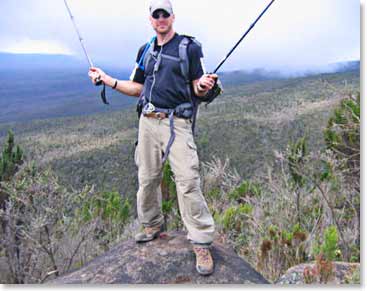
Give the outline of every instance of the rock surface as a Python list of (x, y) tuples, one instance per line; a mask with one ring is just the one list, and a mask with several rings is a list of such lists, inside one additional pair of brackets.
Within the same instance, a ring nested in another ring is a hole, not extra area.
[[(359, 263), (334, 262), (333, 275), (331, 279), (327, 284), (360, 284), (360, 282), (355, 282), (353, 279), (355, 271), (359, 272), (360, 267)], [(311, 268), (315, 267), (315, 263), (306, 263), (304, 264), (296, 265), (287, 270), (287, 272), (277, 280), (276, 284), (282, 285), (287, 284), (305, 284), (304, 279), (303, 272), (306, 267)], [(319, 284), (317, 281), (311, 284)]]
[(5, 283), (10, 282), (10, 273), (8, 265), (7, 258), (5, 257), (0, 257), (0, 284), (7, 284)]
[(215, 270), (213, 274), (209, 276), (202, 276), (197, 273), (195, 267), (195, 257), (190, 244), (183, 233), (175, 232), (163, 233), (159, 239), (143, 244), (137, 244), (132, 240), (126, 241), (119, 244), (104, 254), (94, 259), (80, 269), (61, 276), (46, 283), (53, 284), (77, 284), (84, 283), (107, 284), (225, 284), (268, 284), (268, 282), (246, 262), (229, 249), (215, 241), (212, 246), (212, 253), (215, 263)]

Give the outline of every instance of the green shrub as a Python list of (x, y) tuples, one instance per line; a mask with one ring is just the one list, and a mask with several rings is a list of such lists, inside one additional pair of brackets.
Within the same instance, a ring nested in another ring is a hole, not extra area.
[(12, 131), (8, 131), (8, 135), (5, 143), (3, 147), (2, 153), (0, 157), (0, 181), (9, 180), (15, 173), (18, 169), (19, 166), (23, 163), (24, 157), (23, 151), (19, 145), (15, 145), (14, 139), (14, 135)]
[(345, 162), (344, 164), (349, 170), (347, 174), (359, 177), (360, 169), (360, 94), (358, 93), (357, 97), (349, 96), (349, 98), (342, 100), (341, 104), (334, 112), (332, 116), (328, 121), (328, 125), (324, 132), (324, 137), (327, 148), (334, 152), (337, 158)]
[(246, 203), (236, 206), (232, 206), (226, 209), (223, 215), (222, 223), (223, 223), (224, 228), (228, 230), (232, 230), (234, 229), (238, 231), (240, 231), (242, 224), (246, 221), (246, 217), (243, 216), (247, 216), (251, 214), (253, 210), (253, 206), (247, 203)]
[(176, 205), (178, 205), (177, 198), (177, 194), (176, 185), (173, 172), (168, 161), (163, 165), (163, 174), (161, 186), (162, 196), (162, 209), (164, 217), (164, 228), (168, 230), (172, 228), (178, 230), (181, 225), (181, 219), (179, 210)]
[(118, 224), (124, 223), (129, 219), (131, 209), (131, 205), (128, 199), (122, 199), (121, 195), (117, 192), (111, 191), (113, 192), (101, 192), (90, 198), (88, 202), (84, 204), (81, 214), (84, 221), (88, 221), (100, 215), (103, 221), (113, 224), (119, 223)]
[(211, 189), (208, 193), (207, 191), (206, 196), (210, 199), (215, 201), (216, 200), (220, 199), (221, 195), (221, 190), (218, 188), (215, 188)]
[(237, 210), (237, 214), (239, 215), (243, 214), (247, 215), (251, 215), (253, 210), (253, 206), (251, 204), (245, 203), (240, 205), (239, 206)]
[(162, 188), (167, 188), (166, 189), (167, 193), (163, 193), (165, 192), (164, 189), (162, 189), (163, 194), (163, 198), (173, 198), (177, 196), (176, 184), (174, 179), (174, 175), (170, 166), (169, 162), (166, 162), (163, 168)]
[(225, 210), (224, 214), (223, 215), (223, 225), (225, 229), (228, 229), (233, 228), (235, 221), (237, 209), (235, 206), (232, 206)]
[(328, 260), (331, 261), (335, 260), (337, 249), (338, 251), (338, 235), (337, 230), (335, 226), (331, 226), (327, 228), (326, 227), (324, 234), (324, 241), (321, 247), (321, 251)]
[(247, 196), (251, 196), (260, 197), (261, 195), (261, 189), (260, 185), (257, 184), (250, 181), (243, 181), (241, 185), (229, 193), (229, 198), (232, 200), (237, 201), (241, 203), (241, 199), (246, 197)]
[(287, 231), (283, 229), (281, 232), (281, 235), (283, 244), (289, 245), (290, 247), (293, 237), (293, 233)]
[(267, 232), (263, 233), (259, 240), (260, 242), (259, 249), (257, 252), (257, 264), (258, 270), (268, 275), (271, 280), (276, 280), (283, 273), (292, 266), (303, 263), (306, 259), (304, 242), (306, 238), (306, 234), (301, 227), (297, 224), (290, 228), (291, 230), (279, 226), (275, 224), (272, 224), (267, 227)]
[(164, 215), (166, 215), (172, 212), (173, 208), (173, 201), (171, 200), (165, 200), (163, 201), (162, 202), (162, 211)]
[(289, 144), (288, 149), (288, 165), (289, 171), (293, 181), (292, 181), (295, 187), (297, 187), (302, 188), (305, 184), (306, 180), (304, 176), (300, 173), (299, 172), (300, 167), (301, 168), (305, 161), (305, 159), (307, 155), (307, 139), (305, 136), (299, 139), (294, 143)]

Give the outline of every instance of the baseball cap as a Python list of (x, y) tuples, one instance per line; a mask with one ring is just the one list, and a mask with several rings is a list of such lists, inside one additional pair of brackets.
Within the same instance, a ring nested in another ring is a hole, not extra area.
[(157, 10), (163, 10), (170, 14), (173, 14), (173, 10), (171, 2), (168, 0), (152, 0), (150, 4), (149, 11), (150, 9), (150, 14), (153, 15), (153, 13)]

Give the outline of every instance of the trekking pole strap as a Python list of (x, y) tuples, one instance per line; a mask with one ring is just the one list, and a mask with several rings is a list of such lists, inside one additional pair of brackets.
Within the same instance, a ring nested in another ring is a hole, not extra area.
[(101, 81), (103, 85), (103, 87), (101, 91), (101, 98), (104, 104), (109, 105), (109, 102), (107, 101), (106, 92), (106, 87), (105, 83)]
[(162, 164), (164, 164), (167, 159), (176, 136), (174, 129), (174, 110), (172, 110), (169, 114), (170, 133), (170, 137), (168, 143), (166, 147), (162, 161)]

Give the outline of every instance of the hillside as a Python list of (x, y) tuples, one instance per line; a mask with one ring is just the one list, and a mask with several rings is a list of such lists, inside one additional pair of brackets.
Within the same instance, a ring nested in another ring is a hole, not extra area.
[[(10, 54), (0, 53), (0, 72), (2, 76), (3, 86), (0, 87), (0, 123), (11, 122), (28, 121), (36, 119), (44, 119), (71, 116), (78, 116), (98, 113), (99, 112), (112, 112), (133, 104), (136, 102), (135, 98), (129, 98), (113, 91), (107, 88), (107, 95), (110, 102), (110, 106), (103, 106), (100, 96), (101, 87), (96, 87), (92, 85), (88, 76), (88, 64), (72, 57), (63, 55), (30, 55)], [(107, 72), (119, 78), (124, 79), (128, 78), (131, 72), (117, 68), (103, 67)]]
[[(306, 133), (309, 136), (311, 147), (322, 145), (322, 131), (325, 126), (330, 113), (341, 98), (340, 92), (349, 88), (359, 88), (359, 71), (351, 71), (346, 73), (327, 74), (298, 78), (246, 82), (242, 85), (225, 85), (225, 94), (208, 107), (202, 107), (200, 111), (196, 139), (202, 161), (210, 161), (215, 156), (222, 160), (229, 159), (232, 167), (236, 169), (242, 178), (248, 178), (258, 173), (262, 173), (267, 165), (271, 165), (274, 151), (283, 150), (290, 140), (294, 140)], [(27, 151), (27, 156), (43, 167), (49, 165), (58, 173), (65, 184), (79, 189), (85, 184), (96, 184), (98, 189), (117, 190), (123, 195), (134, 196), (137, 182), (133, 158), (134, 144), (137, 134), (137, 120), (134, 106), (117, 111), (86, 116), (69, 117), (20, 123), (4, 123), (0, 125), (0, 137), (4, 138), (7, 130), (11, 128), (15, 131), (16, 138)], [(59, 87), (57, 91), (61, 95)]]

